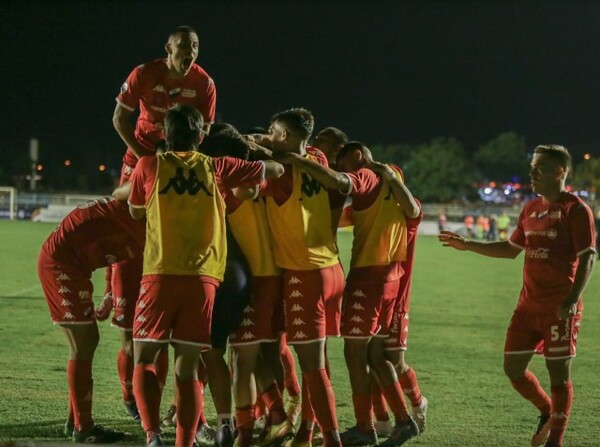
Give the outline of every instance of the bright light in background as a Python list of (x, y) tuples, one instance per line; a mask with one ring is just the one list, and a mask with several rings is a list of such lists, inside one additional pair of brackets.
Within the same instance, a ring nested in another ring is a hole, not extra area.
[(71, 165), (71, 161), (69, 160), (65, 160), (64, 163), (65, 166), (68, 167)]
[(591, 159), (592, 158), (590, 153), (585, 153), (583, 157), (586, 161)]
[(102, 172), (106, 170), (106, 166), (102, 164), (100, 166), (99, 164), (98, 170)]
[(42, 164), (38, 164), (36, 168), (38, 170), (36, 171), (41, 171), (43, 170), (43, 166)]

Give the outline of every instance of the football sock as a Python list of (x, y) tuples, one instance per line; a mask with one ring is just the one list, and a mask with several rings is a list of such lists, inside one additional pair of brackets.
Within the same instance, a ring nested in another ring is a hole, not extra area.
[(289, 396), (297, 396), (301, 392), (295, 368), (295, 362), (293, 354), (287, 343), (284, 334), (281, 341), (281, 347), (280, 356), (284, 371), (284, 380), (285, 388)]
[(301, 401), (301, 420), (312, 423), (314, 427), (315, 417), (312, 405), (309, 396), (308, 389), (307, 380), (304, 374), (302, 376), (302, 385), (301, 394), (302, 392)]
[(150, 364), (138, 364), (134, 366), (133, 381), (133, 388), (137, 406), (139, 412), (142, 420), (142, 425), (145, 431), (159, 432), (160, 428), (160, 419), (159, 410), (160, 412), (161, 389), (154, 366)]
[(378, 383), (374, 379), (371, 382), (371, 393), (372, 405), (374, 413), (376, 420), (381, 421), (389, 421), (388, 408)]
[(121, 349), (118, 354), (117, 363), (117, 368), (122, 390), (123, 401), (127, 402), (131, 402), (135, 400), (133, 393), (133, 383), (132, 385), (134, 363), (133, 361), (133, 357), (127, 355), (125, 350)]
[(200, 380), (198, 380), (198, 387), (199, 393), (201, 397), (201, 401), (199, 417), (198, 426), (199, 427), (208, 423), (205, 415), (204, 392), (204, 387), (205, 387), (204, 383)]
[(254, 417), (254, 405), (249, 405), (251, 406), (236, 407), (236, 423), (238, 432), (237, 443), (237, 447), (249, 447), (252, 442), (253, 429), (255, 420)]
[(274, 383), (261, 394), (262, 401), (263, 401), (268, 412), (269, 417), (271, 424), (279, 424), (283, 422), (287, 417), (283, 404), (283, 399), (279, 390), (279, 389), (275, 383)]
[(399, 375), (398, 379), (402, 389), (406, 395), (409, 399), (412, 407), (417, 407), (421, 405), (422, 397), (420, 389), (418, 384), (416, 372), (410, 367), (407, 372), (403, 375)]
[(551, 412), (551, 401), (546, 392), (542, 389), (536, 376), (530, 371), (526, 370), (524, 375), (520, 378), (514, 381), (511, 381), (513, 388), (527, 400), (531, 402), (543, 415), (549, 415)]
[(318, 369), (316, 370), (304, 373), (304, 378), (306, 379), (309, 397), (311, 403), (317, 420), (322, 430), (324, 435), (328, 432), (338, 429), (335, 404), (335, 399), (331, 383), (325, 369)]
[(352, 397), (354, 412), (358, 428), (364, 432), (369, 432), (374, 430), (374, 426), (372, 414), (371, 393), (361, 393), (359, 394), (353, 394)]
[(552, 404), (551, 427), (549, 438), (549, 441), (552, 442), (558, 446), (562, 446), (564, 434), (567, 427), (573, 399), (573, 385), (571, 380), (561, 385), (551, 387)]
[(92, 417), (93, 383), (92, 372), (92, 361), (73, 360), (69, 360), (67, 367), (67, 379), (71, 403), (74, 419), (75, 429), (81, 432), (85, 432), (91, 429), (94, 424)]
[(203, 398), (200, 387), (199, 380), (191, 380), (175, 381), (178, 388), (176, 408), (177, 410), (176, 446), (184, 447), (192, 447), (195, 440), (195, 435), (197, 427), (201, 408), (203, 408)]
[(410, 418), (405, 400), (403, 394), (402, 389), (398, 381), (395, 381), (394, 383), (382, 389), (383, 394), (387, 402), (391, 409), (394, 414), (396, 423), (404, 422), (409, 420)]

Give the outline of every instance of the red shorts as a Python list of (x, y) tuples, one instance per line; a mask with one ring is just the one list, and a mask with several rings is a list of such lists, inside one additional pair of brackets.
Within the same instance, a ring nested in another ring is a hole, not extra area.
[(559, 319), (555, 314), (532, 314), (516, 310), (511, 319), (507, 332), (504, 353), (509, 354), (526, 354), (543, 353), (546, 359), (567, 359), (575, 356), (578, 335), (583, 312), (579, 311), (573, 318)]
[(82, 324), (93, 324), (95, 321), (94, 304), (92, 299), (93, 287), (91, 280), (91, 272), (85, 272), (76, 267), (57, 262), (43, 249), (38, 256), (38, 274), (50, 312), (52, 320), (55, 324), (65, 325)]
[(385, 341), (385, 350), (392, 351), (399, 350), (403, 351), (407, 350), (407, 343), (409, 323), (409, 314), (406, 312), (394, 312), (388, 338)]
[(321, 269), (301, 271), (293, 270), (284, 270), (283, 281), (285, 321), (288, 344), (302, 344), (324, 339), (328, 336), (340, 336), (340, 324), (341, 304), (344, 286), (344, 274), (340, 263), (333, 266)]
[(282, 314), (282, 277), (278, 276), (261, 276), (259, 277), (252, 277), (251, 288), (251, 297), (248, 305), (244, 310), (244, 316), (237, 331), (229, 336), (229, 345), (236, 346), (266, 342), (274, 342), (279, 340), (279, 333), (281, 329)]
[(398, 292), (399, 280), (395, 279), (387, 282), (367, 283), (349, 279), (346, 285), (344, 299), (344, 306), (342, 318), (342, 334), (344, 338), (368, 338), (374, 336), (387, 337), (392, 319), (394, 306)]
[(206, 276), (166, 275), (148, 275), (142, 277), (139, 296), (135, 310), (134, 331), (133, 340), (140, 341), (164, 343), (171, 342), (182, 343), (207, 348), (211, 348), (211, 323), (212, 309), (215, 295), (219, 282), (214, 278)]
[(112, 265), (111, 287), (113, 295), (114, 313), (113, 312), (112, 326), (127, 331), (132, 331), (135, 311), (135, 306), (139, 293), (142, 274), (142, 257), (141, 257), (117, 263)]

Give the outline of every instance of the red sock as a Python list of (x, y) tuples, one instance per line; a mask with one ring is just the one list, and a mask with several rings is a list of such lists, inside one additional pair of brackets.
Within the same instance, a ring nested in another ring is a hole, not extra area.
[(198, 426), (199, 428), (201, 425), (205, 425), (207, 424), (207, 420), (205, 415), (205, 411), (204, 392), (205, 386), (203, 382), (199, 380), (198, 379), (199, 391), (201, 398), (201, 404), (199, 417)]
[(199, 380), (175, 381), (178, 388), (177, 396), (178, 396), (176, 405), (177, 411), (176, 447), (192, 447), (195, 440), (195, 435), (200, 413), (200, 409), (203, 407), (202, 396), (200, 389)]
[(515, 381), (511, 381), (513, 388), (527, 400), (528, 400), (544, 415), (550, 415), (551, 411), (551, 401), (546, 392), (541, 387), (537, 378), (531, 371), (527, 370), (523, 376)]
[(416, 372), (410, 367), (406, 373), (398, 377), (400, 385), (404, 392), (408, 397), (410, 401), (412, 407), (417, 407), (421, 405), (422, 399), (422, 395), (418, 384)]
[(335, 403), (335, 398), (329, 378), (325, 369), (319, 369), (304, 373), (304, 378), (306, 379), (309, 397), (315, 415), (324, 435), (328, 432), (333, 431), (337, 431), (338, 427), (337, 423)]
[(263, 416), (267, 414), (265, 403), (262, 398), (262, 396), (257, 396), (257, 397), (254, 408), (255, 408), (254, 419), (257, 420), (261, 418)]
[(236, 407), (235, 413), (236, 415), (236, 424), (238, 431), (237, 445), (240, 447), (249, 447), (252, 442), (253, 429), (255, 420), (254, 415), (255, 410), (253, 405), (242, 407)]
[(559, 446), (563, 445), (564, 434), (568, 424), (568, 420), (571, 409), (573, 397), (573, 385), (570, 380), (562, 385), (551, 387), (552, 404), (551, 427), (549, 438), (549, 441)]
[(312, 442), (314, 430), (314, 421), (308, 421), (302, 420), (299, 427), (298, 431), (294, 438), (295, 442)]
[(133, 393), (133, 386), (132, 382), (133, 376), (133, 358), (127, 355), (125, 351), (121, 349), (118, 354), (117, 363), (118, 374), (120, 379), (120, 383), (122, 388), (122, 394), (124, 402), (131, 402), (135, 400)]
[(68, 420), (74, 424), (74, 414), (73, 405), (71, 400), (71, 396), (69, 396), (69, 407)]
[(161, 395), (160, 386), (154, 366), (154, 365), (137, 364), (134, 368), (133, 379), (133, 387), (136, 404), (142, 420), (142, 424), (145, 431), (149, 431), (159, 432), (160, 428), (160, 414), (159, 416)]
[(375, 417), (378, 421), (389, 421), (388, 408), (378, 383), (374, 380), (372, 380), (371, 385), (371, 397), (372, 405)]
[(164, 346), (159, 352), (155, 360), (155, 368), (156, 376), (160, 386), (161, 392), (165, 385), (168, 373), (169, 367), (169, 359), (168, 346)]
[(395, 381), (394, 383), (382, 389), (383, 394), (386, 400), (393, 412), (395, 417), (396, 423), (407, 421), (411, 418), (407, 410), (407, 406), (403, 394), (402, 389), (398, 381)]
[(302, 388), (301, 393), (302, 391), (301, 402), (301, 420), (312, 423), (311, 427), (314, 426), (315, 417), (312, 405), (310, 401), (308, 390), (307, 379), (303, 373), (302, 380)]
[(92, 361), (69, 360), (67, 367), (67, 379), (71, 403), (73, 412), (75, 428), (77, 431), (84, 432), (90, 430), (94, 424), (92, 416), (93, 385), (92, 370)]
[(357, 422), (357, 427), (364, 432), (371, 432), (374, 428), (371, 401), (371, 393), (362, 393), (358, 394), (353, 394), (352, 397), (353, 404), (355, 417)]
[(261, 394), (261, 398), (264, 403), (266, 408), (268, 411), (269, 419), (272, 424), (279, 424), (286, 420), (287, 418), (283, 404), (283, 399), (278, 387), (274, 382), (270, 387)]
[(295, 362), (293, 354), (286, 341), (285, 334), (281, 338), (281, 345), (280, 356), (284, 371), (284, 384), (289, 396), (297, 396), (301, 392), (295, 368)]

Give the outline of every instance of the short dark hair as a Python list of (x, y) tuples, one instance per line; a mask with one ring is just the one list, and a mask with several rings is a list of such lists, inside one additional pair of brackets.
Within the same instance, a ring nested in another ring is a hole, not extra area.
[(249, 148), (246, 140), (233, 125), (225, 123), (221, 123), (221, 130), (215, 132), (211, 131), (210, 135), (205, 138), (200, 146), (200, 150), (211, 157), (218, 157), (229, 156), (245, 160), (249, 159)]
[(571, 156), (569, 152), (565, 147), (561, 145), (550, 144), (548, 145), (538, 145), (534, 150), (534, 154), (542, 154), (551, 156), (554, 160), (558, 162), (561, 166), (567, 170), (571, 170)]
[(179, 105), (167, 111), (164, 119), (166, 144), (167, 150), (186, 151), (196, 149), (199, 144), (204, 122), (202, 115), (198, 110), (193, 107), (185, 105)]
[(338, 153), (336, 159), (336, 163), (343, 157), (356, 150), (358, 150), (364, 155), (371, 155), (371, 151), (366, 145), (365, 143), (358, 141), (350, 141), (343, 146)]
[(345, 145), (346, 144), (350, 141), (348, 135), (344, 132), (338, 128), (330, 126), (323, 129), (318, 133), (321, 133), (326, 132), (331, 134), (334, 138), (336, 143)]
[(304, 108), (292, 108), (276, 114), (272, 117), (270, 123), (279, 122), (283, 123), (287, 129), (300, 135), (304, 139), (308, 139), (311, 135), (314, 129), (314, 118), (311, 112)]
[(191, 27), (186, 25), (181, 25), (183, 26), (179, 26), (172, 30), (168, 37), (168, 39), (170, 39), (180, 34), (196, 34), (197, 37), (199, 35), (198, 34), (195, 29)]

